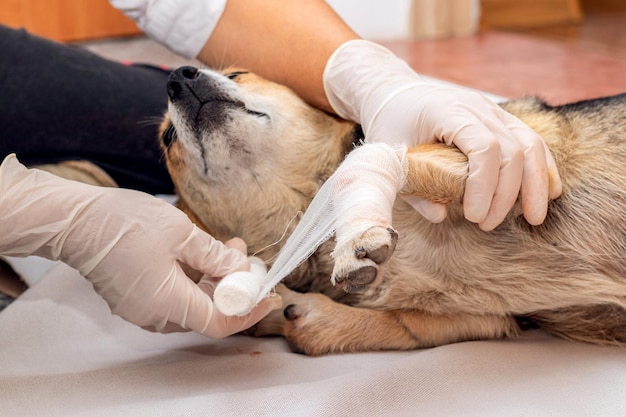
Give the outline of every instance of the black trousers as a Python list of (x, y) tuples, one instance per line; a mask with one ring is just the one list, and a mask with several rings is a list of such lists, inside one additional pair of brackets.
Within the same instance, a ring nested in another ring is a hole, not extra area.
[(0, 26), (0, 159), (10, 153), (15, 153), (24, 164), (29, 165), (81, 159), (90, 161), (102, 168), (122, 187), (136, 189), (152, 193), (173, 193), (173, 186), (167, 172), (158, 142), (158, 124), (167, 107), (166, 83), (168, 72), (151, 66), (127, 65), (104, 59), (81, 48), (57, 43), (31, 35), (22, 30), (15, 30)]

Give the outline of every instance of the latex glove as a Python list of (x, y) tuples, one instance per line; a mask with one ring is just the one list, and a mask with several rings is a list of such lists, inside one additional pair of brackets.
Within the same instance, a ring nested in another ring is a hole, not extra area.
[[(519, 120), (482, 95), (468, 90), (431, 84), (425, 81), (404, 62), (382, 46), (363, 40), (352, 40), (340, 46), (329, 59), (324, 72), (324, 87), (329, 102), (338, 115), (361, 124), (367, 141), (414, 146), (421, 143), (437, 141), (456, 146), (469, 158), (469, 171), (463, 203), (465, 217), (470, 221), (478, 223), (483, 230), (491, 230), (501, 223), (520, 195), (524, 216), (529, 223), (535, 225), (542, 223), (547, 213), (548, 200), (559, 197), (561, 190), (561, 181), (553, 158), (541, 137)], [(442, 221), (446, 215), (445, 206), (409, 198), (410, 203), (427, 218), (434, 222)]]
[(235, 270), (250, 268), (245, 255), (236, 249), (230, 249), (197, 228), (182, 212), (166, 202), (144, 193), (124, 189), (97, 187), (63, 179), (43, 171), (24, 168), (13, 155), (9, 155), (0, 167), (0, 253), (13, 256), (36, 255), (55, 260), (60, 260), (75, 268), (92, 283), (95, 289), (107, 302), (114, 314), (145, 328), (158, 331), (193, 330), (211, 337), (224, 337), (252, 326), (272, 310), (280, 306), (280, 297), (266, 298), (249, 315), (242, 317), (224, 317), (214, 308), (211, 298), (182, 271), (179, 261), (211, 277), (222, 277)]

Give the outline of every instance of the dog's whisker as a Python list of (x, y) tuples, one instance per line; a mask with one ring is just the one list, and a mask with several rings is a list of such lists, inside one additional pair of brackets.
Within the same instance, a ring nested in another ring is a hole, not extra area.
[(143, 120), (138, 121), (137, 124), (142, 127), (157, 126), (161, 124), (163, 120), (164, 119), (160, 116), (155, 116), (151, 117), (147, 117)]
[(278, 255), (279, 254), (277, 254), (264, 261), (268, 264), (271, 264), (277, 259)]
[[(285, 238), (290, 227), (293, 222), (299, 217), (303, 215), (303, 211), (297, 211), (293, 217), (290, 220), (286, 226), (282, 234), (278, 240), (263, 247), (252, 254), (252, 256), (256, 256), (266, 250), (278, 244)], [(275, 255), (267, 261), (269, 262), (273, 261), (277, 255)]]

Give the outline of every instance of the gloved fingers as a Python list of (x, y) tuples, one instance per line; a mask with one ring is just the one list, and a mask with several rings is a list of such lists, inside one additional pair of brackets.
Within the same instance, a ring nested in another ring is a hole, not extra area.
[(211, 318), (214, 309), (212, 299), (197, 286), (185, 273), (179, 263), (174, 261), (170, 271), (162, 280), (150, 280), (146, 278), (136, 281), (135, 285), (124, 288), (124, 295), (118, 301), (111, 303), (110, 297), (104, 297), (102, 290), (98, 291), (108, 302), (112, 312), (128, 321), (148, 330), (162, 332), (172, 331), (174, 324), (186, 329), (201, 332), (205, 330)]
[[(200, 279), (197, 284), (200, 289), (207, 294), (212, 298), (216, 287), (219, 282), (223, 277), (219, 276), (214, 277), (209, 275), (204, 274)], [(227, 248), (236, 250), (240, 252), (245, 255), (247, 252), (247, 244), (241, 238), (235, 237), (225, 242), (224, 244)], [(250, 263), (245, 263), (231, 272), (242, 271), (250, 271)]]
[[(163, 333), (190, 330), (215, 338), (222, 338), (246, 329), (257, 323), (271, 311), (282, 306), (282, 298), (278, 295), (273, 295), (264, 299), (248, 314), (244, 316), (225, 316), (214, 306), (211, 297), (205, 292), (209, 282), (216, 282), (212, 279), (203, 277), (201, 283), (197, 285), (187, 278), (181, 268), (177, 264), (173, 278), (161, 286), (160, 296), (155, 296), (152, 303), (149, 307), (152, 312), (166, 311), (166, 317), (157, 317), (158, 324), (152, 316), (152, 323), (147, 323), (143, 320), (138, 323), (144, 328), (157, 331)], [(132, 316), (124, 314), (118, 313), (128, 320), (134, 322)]]
[[(212, 337), (224, 337), (248, 328), (257, 322), (272, 310), (281, 306), (282, 302), (279, 296), (265, 299), (251, 312), (247, 315), (242, 317), (226, 317), (214, 307), (212, 300), (208, 300), (210, 304), (210, 314), (201, 313), (205, 309), (202, 305), (207, 299), (198, 294), (198, 291), (212, 298), (217, 284), (223, 276), (214, 276), (205, 274), (196, 286), (192, 285), (193, 290), (189, 292), (190, 303), (182, 316), (172, 315), (168, 318), (168, 324), (162, 331), (169, 329), (176, 329), (176, 324), (180, 324), (183, 328), (187, 328)], [(248, 246), (241, 238), (234, 238), (224, 243), (224, 248), (230, 251), (235, 251), (244, 257)], [(229, 272), (250, 270), (250, 264), (246, 257), (246, 262), (234, 268)], [(209, 320), (208, 325), (205, 320)]]
[(199, 281), (197, 285), (202, 291), (212, 298), (213, 298), (216, 287), (220, 280), (220, 278), (216, 277), (212, 277), (208, 275), (204, 274)]
[(244, 316), (225, 316), (216, 309), (214, 309), (213, 316), (209, 325), (203, 333), (206, 336), (214, 338), (223, 338), (242, 331), (249, 328), (260, 321), (272, 311), (282, 307), (282, 298), (277, 294), (272, 294), (261, 301), (251, 312)]
[(483, 221), (478, 224), (483, 231), (491, 231), (501, 223), (515, 204), (520, 194), (524, 169), (524, 150), (519, 140), (503, 121), (509, 114), (488, 100), (488, 105), (493, 107), (491, 117), (481, 117), (482, 124), (494, 134), (499, 146), (500, 152), (499, 169), (496, 188), (491, 200), (489, 210)]
[[(237, 237), (225, 242), (224, 245), (229, 248), (235, 249), (241, 252), (245, 255), (247, 252), (247, 245), (243, 239)], [(201, 279), (207, 279), (207, 275), (183, 263), (182, 265), (183, 269), (188, 276), (195, 282), (200, 283)], [(240, 268), (235, 270), (248, 270), (248, 264), (242, 264)], [(213, 292), (211, 290), (210, 295), (212, 296)], [(204, 291), (208, 293), (210, 292)]]
[(152, 304), (143, 307), (149, 309), (157, 314), (164, 313), (162, 324), (155, 326), (160, 333), (168, 328), (172, 328), (173, 324), (204, 334), (209, 331), (215, 314), (220, 314), (214, 306), (211, 297), (203, 289), (188, 278), (177, 263), (169, 279), (162, 284), (152, 298)]
[[(183, 262), (201, 272), (212, 277), (223, 277), (232, 272), (239, 270), (249, 270), (249, 263), (245, 254), (236, 248), (230, 248), (195, 226), (182, 246), (178, 255)], [(241, 245), (237, 243), (234, 245)]]
[(553, 158), (542, 138), (518, 119), (508, 114), (509, 129), (519, 141), (524, 153), (524, 167), (521, 188), (521, 197), (522, 209), (524, 216), (529, 223), (533, 225), (541, 224), (546, 218), (549, 198), (557, 198), (561, 191), (561, 181)]
[(147, 330), (163, 333), (189, 331), (194, 331), (210, 337), (219, 338), (225, 337), (251, 327), (272, 311), (282, 306), (282, 300), (279, 295), (274, 294), (264, 299), (248, 314), (244, 316), (225, 316), (214, 307), (212, 299), (187, 277), (177, 264), (172, 275), (154, 293), (149, 304), (142, 304), (134, 297), (129, 297), (112, 309), (115, 314)]
[(409, 204), (419, 213), (425, 218), (432, 223), (439, 223), (443, 221), (447, 216), (447, 207), (443, 204), (435, 203), (427, 200), (420, 197), (410, 196), (403, 196), (402, 198)]
[[(464, 125), (461, 129), (456, 132), (452, 141), (468, 158), (469, 171), (463, 201), (464, 216), (469, 221), (480, 224), (484, 221), (488, 214), (498, 185), (501, 165), (501, 147), (500, 143), (492, 131), (476, 118), (472, 116), (472, 122), (468, 124), (467, 115), (460, 121), (450, 120), (450, 125)], [(519, 187), (515, 192), (519, 192)]]
[(514, 143), (507, 141), (502, 141), (500, 145), (501, 151), (501, 162), (497, 186), (490, 205), (489, 210), (484, 220), (478, 224), (483, 231), (491, 231), (501, 223), (515, 204), (519, 195), (522, 182), (524, 163), (524, 156), (522, 150)]
[[(526, 141), (533, 152), (537, 154), (539, 161), (546, 166), (548, 178), (548, 198), (553, 199), (558, 198), (563, 190), (563, 186), (556, 163), (548, 146), (542, 138), (519, 119), (511, 114), (505, 113), (509, 120), (509, 129), (515, 133), (520, 138), (528, 138)], [(544, 158), (546, 162), (542, 162)]]
[(562, 193), (562, 181), (554, 158), (547, 144), (544, 142), (543, 144), (548, 166), (549, 186), (549, 198), (552, 200), (556, 199), (560, 197)]
[(238, 237), (235, 237), (225, 242), (224, 245), (229, 248), (238, 250), (240, 252), (245, 255), (247, 254), (247, 246), (246, 242), (242, 239)]
[[(483, 230), (491, 230), (501, 223), (519, 196), (521, 196), (522, 210), (527, 221), (534, 225), (541, 224), (547, 213), (548, 196), (560, 194), (560, 178), (553, 159), (542, 139), (531, 129), (518, 119), (502, 110), (496, 112), (497, 118), (485, 118), (477, 124), (466, 125), (456, 133), (452, 142), (467, 155), (469, 160), (469, 172), (464, 200), (465, 217), (471, 221), (477, 222)], [(490, 202), (488, 212), (484, 211), (486, 202)], [(495, 151), (499, 149), (500, 157), (498, 161)], [(489, 197), (490, 191), (495, 184), (493, 195)], [(482, 127), (484, 136), (479, 136)], [(498, 173), (494, 174), (495, 167), (498, 167)], [(551, 185), (550, 177), (554, 178)]]

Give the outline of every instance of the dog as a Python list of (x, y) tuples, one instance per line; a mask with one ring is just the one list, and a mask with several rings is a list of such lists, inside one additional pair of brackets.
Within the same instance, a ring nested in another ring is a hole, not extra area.
[[(626, 94), (552, 107), (536, 98), (524, 98), (503, 103), (504, 109), (521, 119), (546, 141), (563, 179), (562, 197), (551, 201), (544, 224), (532, 226), (525, 221), (518, 202), (501, 225), (487, 233), (463, 218), (461, 202), (468, 170), (466, 157), (456, 148), (440, 144), (423, 145), (408, 150), (408, 181), (401, 194), (420, 196), (448, 204), (448, 217), (440, 224), (429, 223), (401, 198), (395, 199), (392, 218), (373, 227), (368, 223), (340, 252), (332, 239), (324, 243), (277, 288), (286, 308), (272, 313), (247, 333), (255, 336), (282, 335), (294, 352), (315, 355), (343, 352), (417, 349), (470, 340), (514, 338), (527, 328), (540, 328), (569, 340), (620, 346), (626, 344), (626, 198)], [(230, 69), (220, 72), (183, 66), (172, 73), (168, 82), (169, 107), (159, 133), (163, 151), (182, 208), (198, 225), (222, 241), (238, 235), (248, 243), (248, 250), (270, 264), (280, 248), (283, 234), (293, 231), (297, 212), (304, 212), (323, 183), (364, 140), (360, 127), (310, 106), (289, 89), (244, 70)]]

